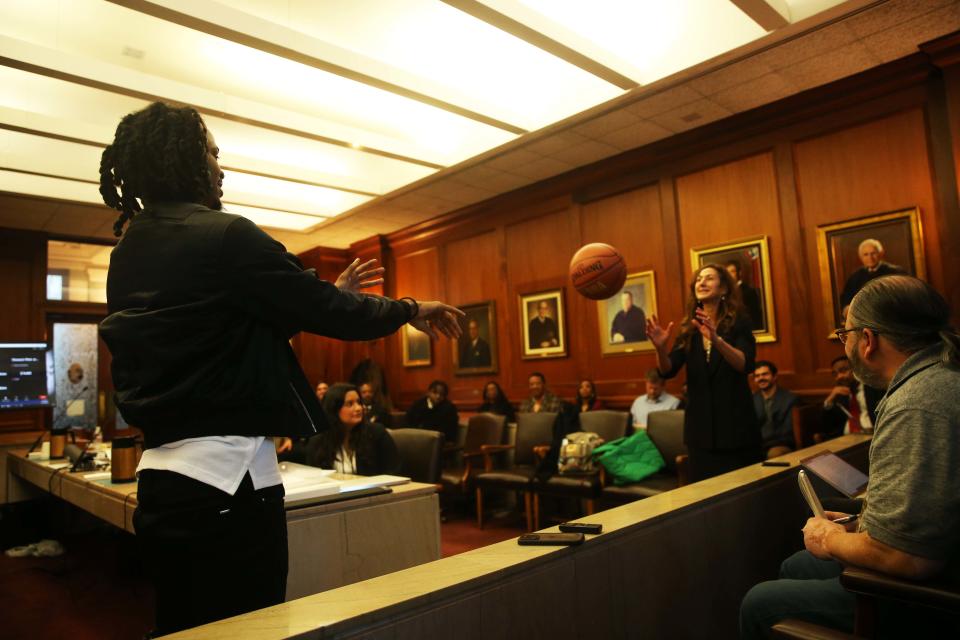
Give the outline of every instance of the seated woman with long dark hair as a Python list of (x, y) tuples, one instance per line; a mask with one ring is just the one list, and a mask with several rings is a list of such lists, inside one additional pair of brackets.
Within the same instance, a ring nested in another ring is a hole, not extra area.
[(498, 415), (502, 415), (506, 417), (507, 422), (516, 422), (515, 410), (498, 383), (494, 381), (490, 381), (485, 385), (483, 396), (484, 400), (483, 404), (479, 407), (478, 411), (482, 413), (490, 413)]
[(339, 383), (329, 388), (323, 400), (322, 407), (331, 427), (311, 439), (307, 446), (307, 462), (311, 465), (340, 472), (367, 476), (383, 474), (396, 475), (400, 473), (401, 461), (395, 444), (384, 426), (364, 421), (363, 408), (357, 387), (351, 384)]
[(602, 401), (598, 400), (595, 385), (591, 379), (583, 379), (579, 384), (574, 403), (577, 416), (581, 413), (603, 409), (604, 405)]

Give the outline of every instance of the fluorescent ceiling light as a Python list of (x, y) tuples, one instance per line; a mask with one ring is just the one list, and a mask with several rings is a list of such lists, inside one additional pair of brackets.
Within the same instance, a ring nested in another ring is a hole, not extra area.
[(251, 205), (313, 215), (332, 216), (350, 209), (371, 199), (370, 197), (331, 189), (230, 171), (225, 171), (223, 188), (225, 200), (237, 201)]
[(322, 218), (289, 212), (270, 210), (249, 206), (230, 203), (224, 203), (224, 211), (242, 216), (247, 218), (259, 226), (296, 231), (306, 231), (325, 220)]
[(422, 79), (419, 83), (414, 80), (410, 88), (427, 93), (439, 93), (443, 99), (530, 130), (538, 129), (621, 94), (621, 89), (499, 29), (435, 0), (353, 0), (349, 2), (315, 2), (279, 3), (268, 0), (237, 0), (229, 4), (250, 13), (397, 68)]
[[(61, 53), (59, 63), (74, 62), (72, 71), (84, 77), (94, 75), (124, 87), (257, 120), (282, 123), (301, 130), (320, 133), (347, 142), (447, 166), (512, 139), (515, 135), (446, 111), (283, 58), (167, 22), (105, 2), (90, 0), (33, 0), (26, 2), (17, 0), (0, 4), (0, 33)], [(48, 17), (42, 29), (24, 13), (46, 13)], [(123, 44), (128, 42), (143, 54), (138, 58), (123, 55)], [(3, 46), (16, 49), (15, 55), (38, 54), (8, 41)], [(70, 29), (57, 29), (56, 24), (70, 24)]]
[(765, 31), (730, 2), (726, 0), (590, 0), (482, 0), (484, 4), (531, 27), (644, 85), (713, 57), (765, 35)]

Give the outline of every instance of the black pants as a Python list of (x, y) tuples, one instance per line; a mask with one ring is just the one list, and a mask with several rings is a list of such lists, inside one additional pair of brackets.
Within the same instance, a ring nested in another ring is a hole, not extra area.
[(156, 635), (163, 635), (284, 602), (288, 567), (287, 533), (282, 484), (255, 491), (248, 474), (233, 497), (204, 483), (167, 471), (145, 470), (139, 475), (138, 504), (133, 520), (142, 559), (156, 590)]

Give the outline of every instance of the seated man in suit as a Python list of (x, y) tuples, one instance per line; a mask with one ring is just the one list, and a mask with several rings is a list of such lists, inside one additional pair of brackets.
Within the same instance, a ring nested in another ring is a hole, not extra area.
[(861, 384), (854, 376), (850, 361), (845, 354), (834, 359), (831, 364), (835, 385), (823, 404), (822, 431), (819, 435), (818, 440), (828, 439), (851, 433), (871, 432), (876, 418), (875, 410), (878, 400), (877, 395), (882, 398), (882, 393)]
[[(827, 511), (826, 518), (810, 517), (803, 530), (805, 550), (794, 554), (781, 565), (780, 579), (759, 584), (748, 592), (741, 606), (741, 639), (766, 638), (771, 625), (788, 617), (851, 632), (854, 620), (855, 595), (842, 587), (838, 579), (845, 566), (853, 566), (908, 580), (925, 580), (940, 576), (954, 583), (960, 578), (960, 467), (960, 336), (950, 327), (950, 310), (946, 300), (927, 283), (908, 276), (890, 276), (869, 281), (854, 298), (843, 330), (837, 331), (856, 376), (862, 383), (887, 390), (870, 449), (868, 496), (857, 521), (844, 525), (832, 521), (845, 514)], [(877, 628), (883, 638), (960, 637), (960, 621), (926, 611), (922, 614), (889, 599), (878, 608)]]
[(766, 458), (776, 457), (792, 451), (794, 447), (792, 408), (799, 402), (799, 398), (791, 392), (780, 387), (777, 383), (778, 369), (773, 362), (762, 360), (755, 363), (754, 380), (759, 390), (753, 394), (754, 407), (761, 426), (761, 435)]
[(365, 382), (359, 386), (359, 393), (364, 412), (364, 420), (369, 423), (376, 423), (388, 427), (390, 426), (390, 414), (376, 398), (376, 394), (373, 386), (370, 382)]
[(406, 413), (406, 424), (410, 427), (416, 427), (438, 431), (444, 434), (446, 443), (456, 444), (458, 440), (459, 418), (457, 407), (447, 399), (448, 393), (448, 387), (446, 383), (440, 380), (434, 380), (429, 386), (426, 395), (414, 403)]

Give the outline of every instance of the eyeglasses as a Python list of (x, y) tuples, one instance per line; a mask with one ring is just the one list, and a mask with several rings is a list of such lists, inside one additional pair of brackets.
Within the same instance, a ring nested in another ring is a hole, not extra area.
[[(855, 331), (861, 331), (869, 327), (854, 327), (849, 329), (838, 329), (834, 332), (841, 344), (845, 344), (847, 340), (847, 333)], [(875, 335), (879, 335), (878, 331), (871, 329)]]

